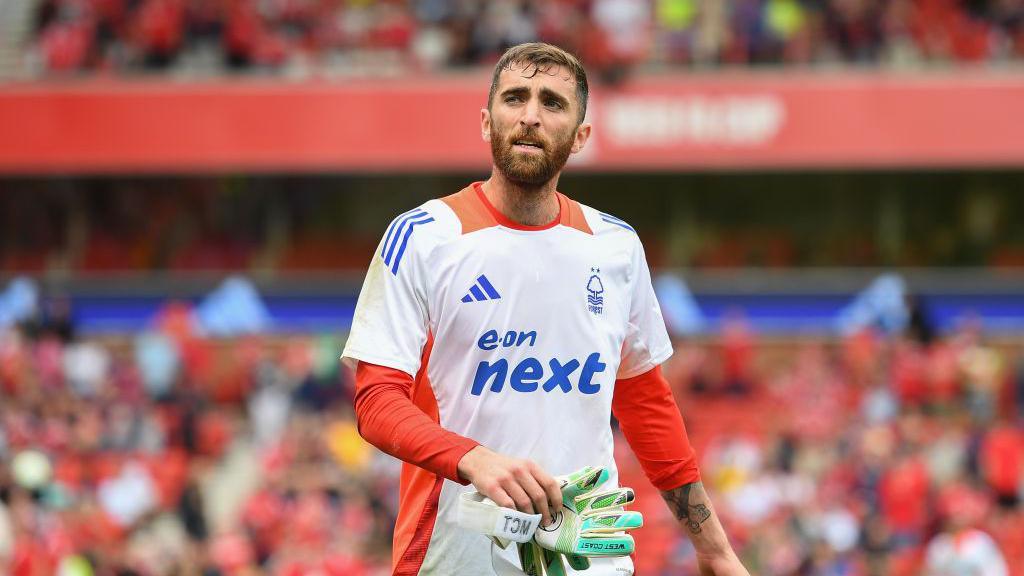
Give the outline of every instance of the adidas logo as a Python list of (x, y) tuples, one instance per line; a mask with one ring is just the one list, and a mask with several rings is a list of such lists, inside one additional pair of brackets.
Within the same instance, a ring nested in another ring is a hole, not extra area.
[(484, 275), (480, 275), (477, 279), (475, 284), (469, 289), (469, 293), (462, 297), (461, 302), (468, 303), (475, 301), (479, 302), (482, 301), (500, 299), (500, 295), (489, 281)]

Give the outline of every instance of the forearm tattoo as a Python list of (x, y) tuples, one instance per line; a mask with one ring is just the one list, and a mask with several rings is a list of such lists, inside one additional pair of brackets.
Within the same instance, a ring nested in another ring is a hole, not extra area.
[(711, 512), (706, 503), (706, 495), (700, 481), (684, 485), (676, 489), (662, 492), (662, 496), (677, 519), (685, 525), (692, 534), (699, 534), (702, 530), (702, 524), (711, 516)]

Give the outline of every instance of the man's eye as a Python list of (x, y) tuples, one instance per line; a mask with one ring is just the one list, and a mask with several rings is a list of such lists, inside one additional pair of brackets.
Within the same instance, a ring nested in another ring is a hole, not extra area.
[(506, 103), (513, 103), (521, 101), (521, 98), (517, 96), (508, 96), (504, 99)]
[(548, 100), (546, 104), (550, 107), (553, 108), (557, 109), (561, 109), (564, 107), (561, 102), (560, 102), (556, 100)]

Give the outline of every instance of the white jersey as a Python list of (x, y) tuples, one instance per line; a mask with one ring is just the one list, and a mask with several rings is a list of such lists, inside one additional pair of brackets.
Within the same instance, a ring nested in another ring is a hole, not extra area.
[[(671, 356), (672, 348), (652, 287), (643, 249), (634, 229), (620, 219), (579, 204), (558, 193), (560, 217), (548, 227), (518, 227), (492, 207), (477, 183), (447, 198), (432, 200), (394, 219), (381, 241), (364, 282), (343, 356), (404, 371), (414, 377), (413, 401), (444, 428), (474, 440), (500, 453), (533, 460), (552, 475), (567, 474), (587, 465), (607, 466), (617, 483), (610, 419), (614, 381), (648, 372)], [(403, 467), (399, 517), (394, 540), (395, 574), (466, 575), (522, 574), (514, 547), (502, 552), (481, 534), (470, 533), (454, 523), (458, 494), (471, 489), (409, 464)], [(586, 575), (632, 574), (629, 558), (597, 561)]]

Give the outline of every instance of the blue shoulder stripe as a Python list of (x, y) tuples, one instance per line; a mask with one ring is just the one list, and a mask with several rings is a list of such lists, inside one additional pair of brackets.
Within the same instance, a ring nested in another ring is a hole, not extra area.
[(623, 228), (632, 232), (636, 233), (635, 229), (623, 220), (612, 215), (601, 212), (599, 212), (603, 221)]
[(380, 254), (383, 259), (384, 256), (389, 244), (391, 241), (392, 235), (397, 225), (406, 217), (416, 212), (422, 212), (422, 209), (416, 208), (400, 215), (393, 220), (387, 230)]
[(386, 264), (391, 265), (395, 251), (401, 237), (408, 223), (412, 220), (426, 215), (427, 213), (420, 209), (416, 209), (400, 217), (397, 221), (398, 223), (387, 242), (387, 253), (383, 256)]
[[(409, 221), (398, 252), (391, 264), (391, 270), (393, 275), (397, 275), (399, 266), (407, 246), (408, 241), (415, 227), (420, 224), (425, 224), (434, 221), (434, 218), (425, 212)], [(386, 259), (384, 263), (388, 263)], [(397, 241), (397, 233), (396, 238)]]

